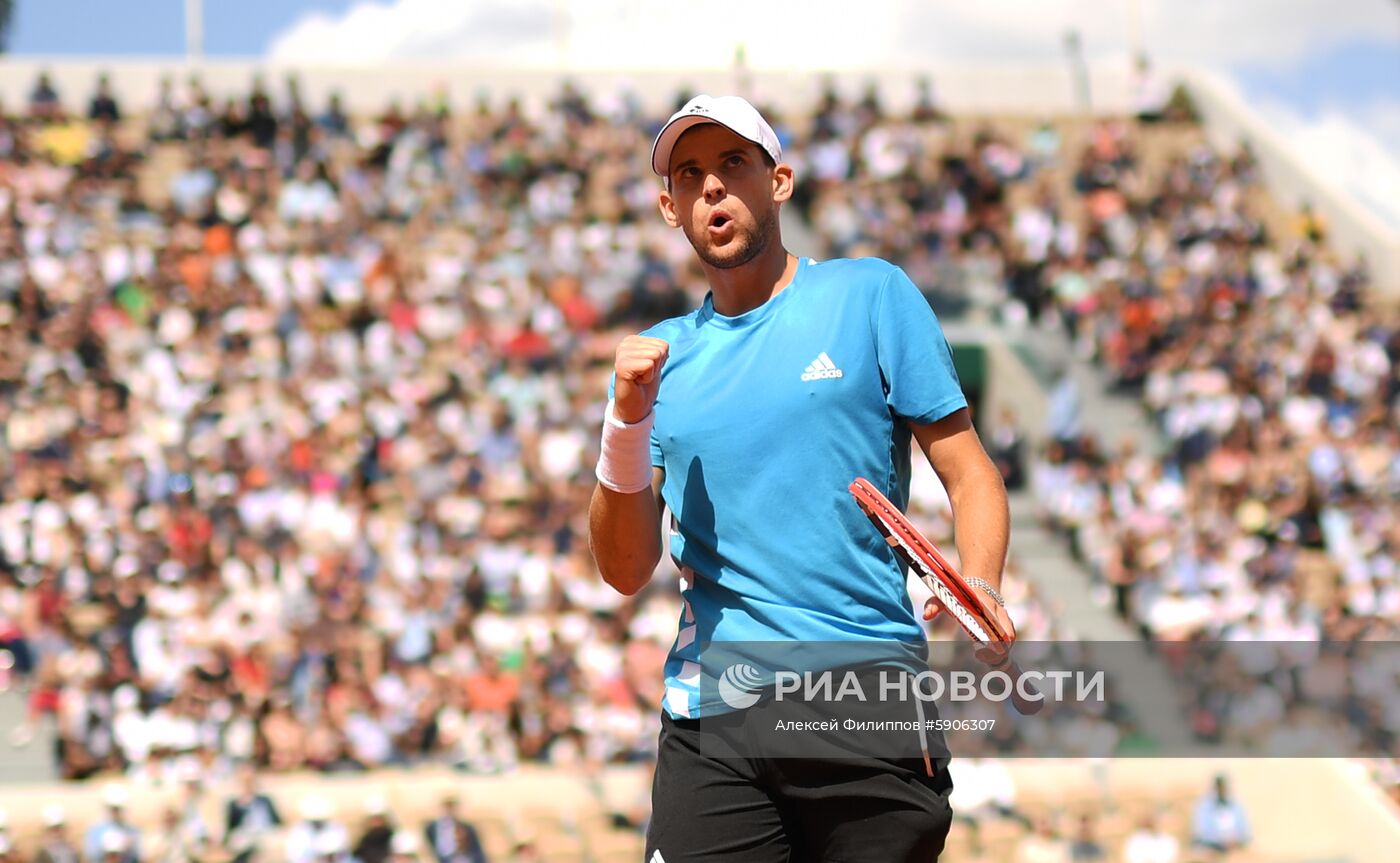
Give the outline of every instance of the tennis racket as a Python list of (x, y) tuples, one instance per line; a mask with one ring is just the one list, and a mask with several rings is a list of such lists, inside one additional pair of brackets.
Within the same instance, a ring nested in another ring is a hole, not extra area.
[[(857, 503), (894, 551), (926, 584), (939, 604), (976, 644), (1014, 643), (1014, 632), (1007, 632), (995, 618), (987, 614), (974, 590), (944, 558), (933, 543), (924, 537), (888, 499), (866, 479), (857, 477), (848, 488)], [(1004, 669), (1014, 683), (1012, 701), (1021, 715), (1033, 715), (1044, 706), (1031, 680), (1022, 680), (1024, 673), (1012, 660)], [(1022, 697), (1023, 686), (1029, 697)]]

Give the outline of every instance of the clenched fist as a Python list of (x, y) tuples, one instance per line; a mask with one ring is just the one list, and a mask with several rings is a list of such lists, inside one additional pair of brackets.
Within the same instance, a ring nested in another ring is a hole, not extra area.
[(652, 408), (659, 389), (662, 368), (668, 358), (669, 344), (664, 340), (637, 335), (629, 335), (617, 347), (615, 363), (614, 416), (624, 423), (635, 423), (645, 418)]

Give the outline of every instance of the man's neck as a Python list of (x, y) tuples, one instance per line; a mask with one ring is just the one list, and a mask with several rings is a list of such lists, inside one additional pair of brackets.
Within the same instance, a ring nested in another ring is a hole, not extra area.
[(712, 301), (716, 312), (727, 317), (738, 316), (762, 305), (790, 284), (798, 266), (798, 259), (787, 252), (780, 242), (774, 242), (769, 249), (748, 263), (739, 267), (722, 269), (703, 264), (712, 293)]

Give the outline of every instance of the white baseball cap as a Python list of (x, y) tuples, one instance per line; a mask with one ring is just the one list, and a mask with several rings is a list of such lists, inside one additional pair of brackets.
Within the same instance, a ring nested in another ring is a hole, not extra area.
[(776, 134), (770, 125), (748, 101), (738, 96), (713, 96), (702, 94), (692, 98), (669, 119), (656, 138), (652, 152), (652, 166), (655, 173), (663, 177), (668, 174), (670, 157), (675, 144), (683, 133), (696, 125), (704, 123), (714, 123), (725, 127), (739, 136), (760, 146), (777, 162), (781, 161), (782, 150)]

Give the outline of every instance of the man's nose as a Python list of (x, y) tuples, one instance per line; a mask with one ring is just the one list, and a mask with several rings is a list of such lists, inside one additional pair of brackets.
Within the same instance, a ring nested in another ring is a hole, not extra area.
[(703, 192), (707, 202), (713, 203), (724, 197), (725, 193), (725, 186), (716, 173), (711, 173), (706, 176)]

